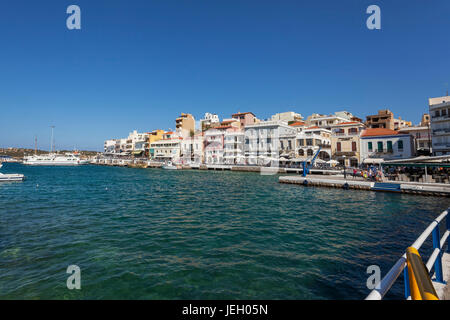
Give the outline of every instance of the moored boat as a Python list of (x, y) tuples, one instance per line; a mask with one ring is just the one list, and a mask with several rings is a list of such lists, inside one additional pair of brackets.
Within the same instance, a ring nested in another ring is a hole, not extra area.
[(72, 166), (86, 164), (89, 162), (80, 159), (79, 156), (71, 153), (61, 154), (50, 153), (45, 155), (38, 155), (28, 156), (23, 159), (23, 164), (28, 165), (37, 165), (58, 166)]
[(178, 167), (172, 164), (173, 163), (169, 161), (168, 163), (162, 166), (163, 169), (170, 170), (177, 170), (178, 168)]

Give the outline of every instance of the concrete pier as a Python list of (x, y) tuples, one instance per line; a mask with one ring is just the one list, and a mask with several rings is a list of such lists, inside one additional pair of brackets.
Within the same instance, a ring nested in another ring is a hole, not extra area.
[(349, 177), (346, 179), (341, 175), (328, 176), (322, 175), (308, 175), (307, 177), (293, 176), (282, 176), (278, 179), (280, 183), (295, 184), (306, 186), (331, 187), (346, 189), (355, 189), (373, 191), (390, 192), (414, 194), (432, 196), (441, 196), (450, 197), (450, 184), (407, 182), (393, 182), (389, 181), (383, 182), (375, 182), (363, 180), (362, 178), (357, 178)]

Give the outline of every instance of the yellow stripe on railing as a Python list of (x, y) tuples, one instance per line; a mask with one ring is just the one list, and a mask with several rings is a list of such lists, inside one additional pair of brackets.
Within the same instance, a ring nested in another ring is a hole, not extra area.
[(406, 251), (409, 280), (411, 296), (411, 300), (439, 300), (439, 299), (430, 278), (428, 271), (419, 254), (417, 250), (413, 247), (408, 247)]

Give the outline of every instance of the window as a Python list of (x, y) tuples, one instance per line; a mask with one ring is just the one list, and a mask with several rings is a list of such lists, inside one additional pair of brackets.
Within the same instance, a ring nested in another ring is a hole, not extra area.
[(341, 142), (337, 142), (337, 151), (340, 152), (341, 150)]
[(392, 141), (387, 141), (387, 150), (388, 152), (392, 152), (393, 148), (392, 147)]
[(288, 149), (291, 150), (292, 148), (291, 140), (288, 140)]
[(439, 110), (436, 110), (435, 113), (435, 117), (439, 117), (440, 115), (440, 114)]
[(373, 146), (372, 142), (368, 142), (368, 151), (371, 152), (373, 151)]
[(398, 149), (399, 151), (403, 151), (403, 142), (404, 141), (400, 140), (398, 142)]
[(441, 114), (443, 116), (445, 116), (447, 114), (447, 110), (446, 109), (442, 109)]
[(381, 141), (380, 140), (377, 144), (378, 152), (383, 152), (383, 142)]
[(357, 151), (357, 145), (355, 141), (353, 141), (352, 144), (352, 151), (355, 152)]

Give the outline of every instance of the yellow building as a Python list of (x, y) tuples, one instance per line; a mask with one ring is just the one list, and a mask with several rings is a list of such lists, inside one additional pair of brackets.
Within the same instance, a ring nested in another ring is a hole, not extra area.
[(190, 114), (188, 114), (182, 113), (181, 116), (176, 119), (176, 130), (179, 135), (183, 137), (188, 137), (194, 134), (195, 130), (195, 121), (194, 117)]
[(355, 122), (344, 122), (339, 124), (332, 127), (331, 146), (331, 150), (332, 158), (338, 161), (342, 165), (350, 166), (357, 167), (360, 163), (360, 135), (361, 131), (365, 128), (365, 125), (359, 122)]

